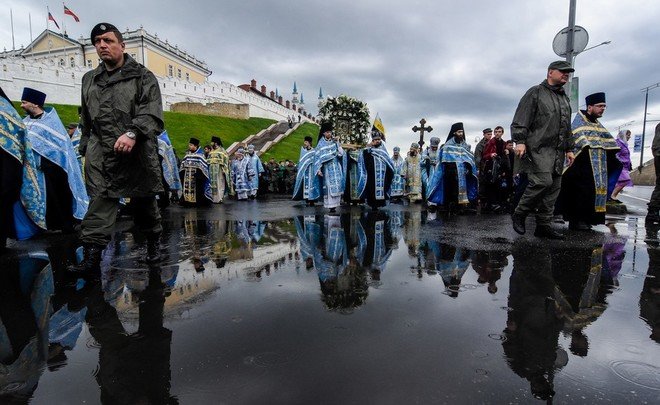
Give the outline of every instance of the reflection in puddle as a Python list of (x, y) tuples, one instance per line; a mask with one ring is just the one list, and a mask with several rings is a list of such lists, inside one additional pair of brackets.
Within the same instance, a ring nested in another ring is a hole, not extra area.
[[(43, 253), (2, 258), (0, 277), (0, 401), (37, 399), (40, 386), (51, 388), (60, 375), (92, 381), (96, 391), (86, 393), (89, 402), (169, 403), (184, 399), (206, 401), (221, 393), (226, 401), (251, 402), (245, 393), (261, 386), (278, 385), (281, 392), (315, 389), (308, 375), (335, 381), (348, 369), (374, 375), (374, 385), (383, 384), (383, 370), (396, 376), (391, 387), (427, 401), (438, 396), (424, 386), (395, 382), (427, 378), (427, 369), (451, 373), (457, 381), (484, 385), (480, 393), (456, 391), (446, 386), (447, 397), (486, 402), (481, 393), (495, 392), (503, 385), (519, 387), (525, 396), (548, 400), (559, 394), (573, 395), (590, 386), (617, 399), (617, 392), (643, 391), (645, 399), (658, 389), (658, 352), (660, 312), (660, 254), (651, 229), (646, 228), (646, 242), (635, 243), (638, 227), (610, 226), (610, 235), (587, 237), (578, 242), (540, 244), (535, 240), (494, 235), (480, 245), (462, 243), (458, 223), (444, 222), (419, 210), (364, 212), (355, 209), (339, 215), (311, 215), (276, 221), (211, 221), (192, 212), (170, 220), (162, 241), (164, 263), (151, 269), (144, 264), (142, 242), (128, 233), (117, 233), (104, 257), (102, 278), (82, 280), (63, 271), (79, 259), (74, 244), (49, 247)], [(39, 396), (68, 402), (51, 389)], [(213, 378), (211, 384), (195, 372), (198, 367)], [(197, 355), (202, 360), (186, 365), (187, 357)], [(68, 363), (73, 355), (84, 367)], [(632, 310), (621, 303), (633, 300)], [(367, 367), (354, 359), (368, 359)], [(326, 393), (333, 402), (342, 398)], [(299, 387), (281, 381), (298, 381)], [(329, 357), (337, 367), (327, 367)]]

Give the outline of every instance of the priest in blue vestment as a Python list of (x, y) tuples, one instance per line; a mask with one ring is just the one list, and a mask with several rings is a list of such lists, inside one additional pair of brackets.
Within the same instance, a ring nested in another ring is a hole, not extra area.
[(406, 185), (404, 170), (405, 163), (405, 159), (401, 156), (400, 151), (400, 147), (397, 146), (393, 148), (393, 154), (392, 159), (394, 171), (392, 183), (390, 193), (392, 199), (399, 199), (403, 197), (405, 193), (405, 183)]
[(337, 138), (333, 136), (331, 123), (323, 123), (320, 130), (322, 136), (317, 145), (314, 166), (314, 171), (316, 175), (321, 177), (322, 187), (322, 193), (324, 201), (324, 207), (328, 208), (333, 213), (340, 204), (342, 195), (344, 191), (346, 162), (344, 151)]
[(390, 197), (390, 192), (393, 176), (394, 178), (394, 168), (392, 160), (389, 155), (381, 134), (377, 130), (372, 133), (372, 141), (361, 153), (358, 163), (358, 188), (360, 197), (365, 200), (370, 207), (375, 210), (386, 205)]
[(255, 152), (255, 146), (251, 144), (248, 146), (247, 153), (245, 157), (249, 162), (253, 172), (255, 173), (255, 176), (251, 178), (250, 183), (250, 189), (249, 196), (251, 199), (255, 199), (257, 195), (259, 187), (259, 181), (265, 171), (262, 163), (259, 157)]
[(315, 201), (319, 199), (321, 195), (321, 180), (314, 170), (314, 164), (316, 155), (315, 150), (312, 146), (312, 137), (306, 136), (300, 152), (300, 156), (297, 168), (296, 180), (293, 195), (293, 200), (305, 200), (308, 205), (313, 206)]
[(473, 156), (465, 142), (463, 123), (459, 122), (452, 125), (447, 141), (440, 149), (438, 163), (431, 182), (431, 187), (429, 195), (429, 201), (443, 206), (446, 210), (451, 211), (455, 208), (463, 209), (471, 203), (475, 203), (477, 199), (478, 180)]
[(591, 225), (605, 224), (606, 201), (613, 192), (622, 169), (622, 165), (616, 155), (620, 148), (615, 139), (599, 121), (606, 109), (605, 93), (590, 94), (585, 98), (587, 109), (578, 111), (572, 123), (573, 152), (576, 157), (572, 165), (565, 164), (560, 192), (556, 204), (556, 213), (563, 215), (564, 220), (568, 221), (570, 230), (586, 231), (591, 230)]
[(232, 162), (231, 175), (234, 189), (238, 200), (245, 200), (247, 199), (251, 189), (251, 181), (256, 175), (249, 159), (245, 157), (245, 152), (243, 148), (239, 148), (235, 154), (235, 158)]
[(167, 202), (171, 199), (179, 199), (182, 188), (180, 177), (178, 173), (178, 162), (172, 145), (168, 135), (167, 131), (163, 131), (158, 138), (158, 153), (161, 163), (164, 189), (167, 190), (161, 195), (159, 195), (159, 206), (168, 206)]
[(21, 107), (28, 115), (24, 120), (28, 137), (34, 153), (38, 169), (36, 173), (39, 186), (46, 195), (46, 225), (48, 230), (61, 230), (65, 232), (73, 232), (76, 220), (82, 220), (88, 208), (89, 200), (78, 159), (71, 140), (55, 109), (51, 107), (44, 107), (46, 94), (37, 90), (25, 87), (21, 99)]
[(182, 193), (181, 204), (185, 206), (198, 206), (209, 205), (212, 200), (209, 176), (209, 167), (203, 153), (203, 149), (199, 147), (200, 140), (194, 138), (190, 138), (188, 152), (181, 161), (179, 172), (182, 188)]
[(25, 130), (25, 125), (4, 92), (0, 89), (0, 250), (5, 249), (7, 237), (21, 240), (26, 239), (38, 233), (40, 229), (46, 229), (46, 197), (37, 180), (37, 163)]

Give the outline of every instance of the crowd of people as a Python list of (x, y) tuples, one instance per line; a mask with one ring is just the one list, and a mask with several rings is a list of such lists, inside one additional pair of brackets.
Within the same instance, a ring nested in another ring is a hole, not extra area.
[[(90, 36), (103, 63), (83, 76), (80, 122), (64, 127), (53, 107), (45, 107), (46, 93), (25, 87), (20, 105), (28, 116), (22, 120), (6, 96), (1, 94), (0, 178), (2, 182), (1, 194), (0, 237), (4, 248), (7, 238), (25, 240), (44, 230), (76, 231), (78, 222), (85, 255), (79, 270), (90, 270), (99, 266), (102, 252), (110, 240), (120, 207), (131, 204), (135, 227), (145, 235), (148, 262), (159, 262), (160, 209), (175, 200), (185, 207), (219, 204), (231, 196), (242, 202), (270, 193), (287, 194), (310, 205), (320, 203), (332, 213), (341, 205), (365, 204), (375, 211), (391, 202), (426, 203), (429, 209), (461, 213), (511, 213), (514, 231), (525, 234), (527, 216), (536, 215), (535, 236), (561, 240), (564, 236), (550, 226), (553, 215), (561, 214), (572, 230), (583, 231), (604, 223), (607, 202), (616, 203), (619, 191), (632, 184), (630, 177), (629, 131), (621, 131), (615, 139), (599, 121), (606, 109), (605, 93), (595, 93), (585, 97), (586, 109), (578, 111), (574, 119), (563, 87), (573, 69), (565, 60), (549, 64), (545, 81), (529, 89), (521, 99), (511, 125), (511, 140), (504, 140), (505, 127), (486, 128), (474, 151), (467, 143), (463, 122), (453, 123), (443, 144), (437, 137), (411, 144), (405, 155), (398, 146), (389, 155), (384, 133), (374, 128), (367, 146), (342, 144), (328, 121), (322, 123), (315, 147), (312, 137), (305, 137), (298, 161), (261, 161), (253, 145), (243, 145), (230, 156), (218, 135), (204, 148), (196, 138), (190, 138), (186, 154), (179, 162), (163, 125), (161, 92), (156, 77), (126, 53), (121, 32), (111, 24), (101, 23), (94, 27)], [(659, 221), (660, 192), (656, 184), (647, 219)], [(653, 148), (657, 167), (660, 142), (657, 128)]]

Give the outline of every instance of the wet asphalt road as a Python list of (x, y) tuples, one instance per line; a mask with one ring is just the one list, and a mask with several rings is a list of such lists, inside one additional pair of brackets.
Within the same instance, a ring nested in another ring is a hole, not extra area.
[(533, 218), (528, 220), (528, 236), (515, 235), (507, 215), (435, 216), (420, 206), (391, 205), (378, 214), (356, 207), (343, 207), (337, 215), (330, 215), (321, 207), (303, 207), (286, 199), (229, 203), (204, 209), (169, 208), (164, 214), (163, 263), (151, 268), (144, 263), (144, 241), (130, 232), (131, 222), (123, 219), (104, 257), (102, 280), (81, 280), (66, 273), (65, 266), (77, 260), (75, 236), (54, 234), (10, 245), (11, 252), (0, 257), (3, 278), (0, 282), (0, 402), (15, 400), (44, 403), (526, 403), (552, 400), (557, 403), (656, 403), (660, 393), (660, 283), (660, 252), (657, 246), (657, 230), (644, 225), (646, 189), (639, 188), (622, 197), (629, 213), (608, 216), (608, 223), (588, 233), (567, 232), (565, 224), (555, 224), (567, 234), (566, 241), (545, 241), (533, 237)]

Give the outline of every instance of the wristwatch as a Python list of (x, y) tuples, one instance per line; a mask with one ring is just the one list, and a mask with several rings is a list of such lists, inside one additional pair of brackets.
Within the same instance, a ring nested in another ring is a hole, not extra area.
[(130, 131), (129, 131), (124, 134), (125, 135), (129, 138), (133, 140), (137, 139), (136, 138), (136, 134)]

